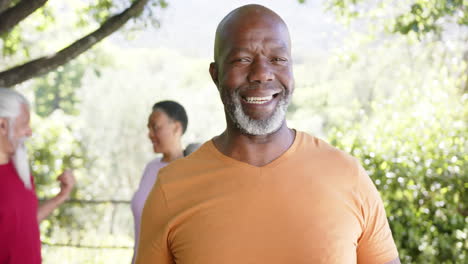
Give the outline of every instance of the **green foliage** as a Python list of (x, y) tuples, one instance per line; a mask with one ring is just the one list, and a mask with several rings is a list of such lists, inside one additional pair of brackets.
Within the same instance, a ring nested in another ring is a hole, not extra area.
[[(33, 114), (32, 125), (34, 136), (29, 142), (31, 153), (30, 153), (32, 168), (36, 186), (36, 193), (40, 199), (47, 199), (57, 194), (59, 190), (59, 186), (56, 179), (66, 168), (76, 169), (75, 175), (79, 181), (82, 176), (82, 169), (86, 163), (84, 146), (79, 142), (79, 135), (73, 132), (76, 127), (72, 120), (60, 111), (56, 111), (47, 120)], [(41, 229), (44, 239), (53, 236), (55, 230), (62, 226), (69, 228), (81, 228), (74, 219), (74, 212), (68, 207), (64, 206), (54, 211), (53, 215), (42, 222)], [(77, 197), (76, 188), (71, 197)]]
[[(132, 245), (131, 222), (131, 217), (128, 204), (119, 205), (105, 204), (88, 204), (77, 202), (67, 202), (57, 209), (46, 219), (40, 223), (43, 258), (44, 263), (72, 263), (67, 261), (72, 259), (78, 263), (117, 263), (123, 260), (130, 260), (132, 251), (127, 248)], [(32, 123), (34, 135), (29, 143), (32, 171), (35, 180), (36, 192), (40, 200), (46, 200), (59, 193), (59, 185), (55, 178), (65, 169), (73, 168), (77, 183), (70, 199), (87, 200), (92, 200), (96, 194), (94, 186), (95, 180), (92, 175), (88, 174), (86, 169), (89, 165), (91, 159), (84, 145), (80, 132), (81, 128), (77, 122), (76, 118), (65, 114), (60, 110), (56, 110), (45, 119), (33, 114)], [(95, 245), (97, 249), (85, 250), (78, 248), (57, 248), (54, 244), (87, 245)], [(119, 246), (124, 248), (118, 248), (107, 251), (97, 248), (101, 245)]]
[[(10, 56), (16, 53), (20, 50), (22, 46), (21, 44), (22, 38), (21, 30), (20, 28), (16, 28), (6, 34), (2, 34), (0, 37), (2, 39), (3, 43), (2, 52), (3, 56)], [(29, 57), (29, 51), (28, 49), (23, 47), (23, 55), (27, 57), (28, 55)]]
[[(373, 179), (382, 196), (402, 263), (467, 263), (468, 209), (468, 131), (467, 127), (468, 113), (468, 95), (459, 89), (466, 80), (466, 70), (468, 66), (462, 55), (467, 43), (452, 41), (449, 49), (445, 42), (413, 42), (405, 36), (395, 35), (385, 39), (368, 41), (367, 35), (355, 34), (355, 39), (349, 39), (336, 51), (331, 64), (317, 62), (315, 67), (308, 65), (294, 65), (297, 85), (293, 101), (294, 107), (287, 124), (326, 138), (333, 144), (357, 157)], [(314, 128), (321, 124), (323, 130)]]
[(85, 27), (89, 25), (91, 19), (99, 23), (101, 23), (107, 19), (111, 14), (111, 9), (113, 6), (113, 2), (117, 2), (110, 0), (100, 0), (94, 2), (87, 6), (82, 7), (79, 12), (79, 19), (76, 25), (80, 27)]
[(47, 75), (38, 79), (37, 80), (34, 85), (34, 89), (36, 101), (35, 106), (37, 114), (43, 117), (47, 116), (57, 109), (62, 109), (65, 113), (73, 115), (78, 113), (78, 110), (74, 107), (78, 100), (75, 94), (75, 89), (81, 86), (81, 81), (86, 69), (85, 65), (77, 63), (76, 61), (72, 61), (72, 62), (60, 67), (56, 70), (47, 74)]
[(30, 58), (30, 50), (36, 43), (30, 39), (31, 32), (43, 32), (52, 27), (55, 22), (55, 10), (47, 5), (34, 12), (29, 18), (29, 24), (25, 25), (16, 26), (9, 32), (2, 34), (0, 38), (3, 41), (2, 54), (5, 57), (13, 56), (18, 52), (22, 53), (20, 57), (25, 58)]
[(76, 105), (79, 101), (75, 91), (81, 87), (83, 78), (86, 73), (92, 73), (99, 75), (102, 68), (112, 66), (112, 59), (109, 55), (102, 51), (95, 49), (89, 53), (60, 67), (44, 76), (36, 79), (32, 86), (35, 97), (35, 111), (39, 116), (44, 117), (48, 116), (55, 110), (60, 109), (68, 115), (77, 115), (79, 112)]
[(347, 21), (354, 18), (367, 16), (372, 18), (381, 17), (386, 17), (389, 29), (395, 33), (407, 34), (412, 33), (419, 37), (429, 33), (434, 33), (438, 34), (442, 32), (446, 24), (454, 23), (463, 26), (468, 26), (468, 2), (463, 0), (428, 0), (402, 1), (385, 3), (379, 0), (377, 5), (375, 1), (358, 0), (333, 0), (326, 3), (328, 9)]
[(407, 34), (412, 31), (417, 34), (424, 34), (430, 32), (440, 33), (443, 27), (440, 21), (444, 19), (453, 20), (451, 21), (462, 25), (468, 26), (468, 2), (461, 0), (438, 0), (434, 1), (420, 0), (412, 4), (409, 12), (403, 13), (397, 16), (394, 26), (394, 31), (404, 34)]
[[(35, 56), (44, 54), (44, 52), (54, 52), (70, 44), (76, 39), (96, 29), (110, 17), (121, 12), (130, 6), (135, 1), (127, 0), (107, 0), (91, 1), (72, 0), (61, 3), (50, 1), (23, 20), (20, 24), (16, 26), (10, 31), (0, 36), (0, 43), (3, 57), (13, 57), (14, 60), (20, 62)], [(169, 4), (164, 0), (151, 0), (145, 8), (142, 14), (137, 19), (133, 20), (132, 25), (124, 27), (124, 29), (142, 29), (149, 26), (159, 26), (159, 21), (157, 17), (160, 13), (160, 9), (166, 8)]]
[[(454, 89), (441, 90), (437, 87), (425, 87), (424, 92), (415, 87), (409, 87), (400, 93), (397, 100), (373, 103), (374, 118), (363, 118), (361, 123), (343, 123), (341, 127), (332, 128), (329, 133), (330, 142), (360, 159), (379, 190), (384, 201), (394, 238), (397, 245), (402, 263), (467, 263), (468, 237), (468, 144), (466, 119), (468, 121), (468, 96), (460, 97)], [(405, 109), (403, 113), (397, 113), (393, 109)]]
[(50, 196), (52, 193), (51, 188), (56, 176), (65, 168), (82, 168), (85, 162), (84, 157), (84, 149), (78, 140), (80, 136), (73, 132), (72, 120), (62, 112), (58, 111), (49, 118), (45, 119), (33, 114), (32, 123), (32, 127), (34, 134), (29, 144), (32, 148), (30, 155), (32, 158), (31, 162), (35, 181), (37, 186), (36, 191), (39, 196)]
[(55, 23), (56, 23), (56, 19), (54, 14), (54, 10), (51, 8), (46, 6), (46, 7), (39, 9), (35, 14), (34, 21), (35, 19), (35, 28), (37, 31), (42, 32), (46, 30)]

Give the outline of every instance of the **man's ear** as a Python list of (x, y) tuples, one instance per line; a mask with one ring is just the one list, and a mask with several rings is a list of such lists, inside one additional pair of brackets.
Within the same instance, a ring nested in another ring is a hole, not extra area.
[(211, 62), (213, 63), (210, 63), (209, 71), (212, 79), (216, 86), (218, 87), (219, 82), (218, 77), (218, 70), (217, 66), (215, 62)]
[(2, 135), (7, 136), (8, 134), (9, 128), (9, 124), (7, 119), (5, 118), (0, 118), (0, 135)]

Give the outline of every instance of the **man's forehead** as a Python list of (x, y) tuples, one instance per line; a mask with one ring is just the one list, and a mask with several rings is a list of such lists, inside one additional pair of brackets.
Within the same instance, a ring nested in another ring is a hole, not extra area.
[(227, 42), (222, 49), (221, 53), (235, 53), (250, 52), (259, 48), (265, 51), (278, 52), (290, 52), (289, 46), (286, 42), (280, 39), (265, 39), (255, 38), (253, 39), (243, 39), (236, 41)]
[(219, 51), (225, 48), (224, 45), (231, 45), (237, 42), (254, 41), (259, 39), (259, 38), (276, 40), (276, 42), (282, 42), (280, 45), (284, 46), (290, 49), (290, 40), (289, 31), (283, 20), (274, 12), (264, 7), (256, 5), (249, 5), (237, 9), (230, 13), (222, 20), (217, 29), (215, 44), (215, 58), (219, 55)]
[(248, 17), (244, 19), (239, 19), (225, 25), (222, 29), (222, 31), (218, 32), (220, 38), (225, 39), (243, 37), (249, 36), (251, 38), (255, 36), (266, 37), (277, 39), (289, 39), (289, 32), (286, 26), (283, 21), (278, 19), (275, 17), (270, 17), (260, 16), (258, 17)]
[(251, 30), (233, 33), (224, 35), (219, 41), (218, 46), (220, 54), (221, 53), (237, 51), (248, 51), (253, 48), (261, 46), (263, 49), (267, 49), (273, 51), (290, 51), (290, 44), (289, 35), (285, 34), (281, 31), (275, 30), (275, 31), (252, 28)]

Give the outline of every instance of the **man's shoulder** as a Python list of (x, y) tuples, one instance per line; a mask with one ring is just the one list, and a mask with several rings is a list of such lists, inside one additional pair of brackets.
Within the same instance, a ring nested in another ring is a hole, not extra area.
[(322, 161), (338, 162), (338, 164), (345, 164), (348, 166), (355, 166), (357, 161), (355, 158), (346, 152), (321, 139), (306, 132), (298, 131), (298, 135), (300, 135), (300, 140), (299, 145), (297, 150), (300, 154), (306, 158), (314, 159), (318, 159)]
[(170, 163), (166, 166), (160, 170), (158, 178), (165, 182), (169, 181), (178, 180), (182, 178), (188, 177), (196, 172), (202, 171), (218, 166), (222, 166), (222, 164), (213, 152), (213, 148), (212, 144), (209, 140), (208, 142), (206, 142), (198, 149), (190, 155), (186, 157), (176, 160)]

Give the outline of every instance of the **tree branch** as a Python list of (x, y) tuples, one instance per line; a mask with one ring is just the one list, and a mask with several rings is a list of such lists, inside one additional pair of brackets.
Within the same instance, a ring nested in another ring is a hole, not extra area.
[[(31, 14), (39, 8), (43, 6), (48, 0), (22, 0), (17, 4), (7, 9), (0, 14), (0, 34), (6, 33)], [(2, 1), (2, 3), (9, 4), (9, 1)]]
[(10, 87), (36, 76), (44, 74), (68, 62), (81, 54), (103, 39), (115, 32), (127, 22), (130, 18), (137, 17), (142, 12), (144, 7), (149, 0), (137, 0), (128, 8), (119, 14), (111, 17), (102, 24), (100, 28), (86, 36), (76, 41), (67, 47), (54, 54), (33, 60), (22, 65), (16, 66), (0, 73), (0, 87)]
[(0, 0), (0, 14), (5, 10), (6, 10), (12, 1), (13, 0)]

